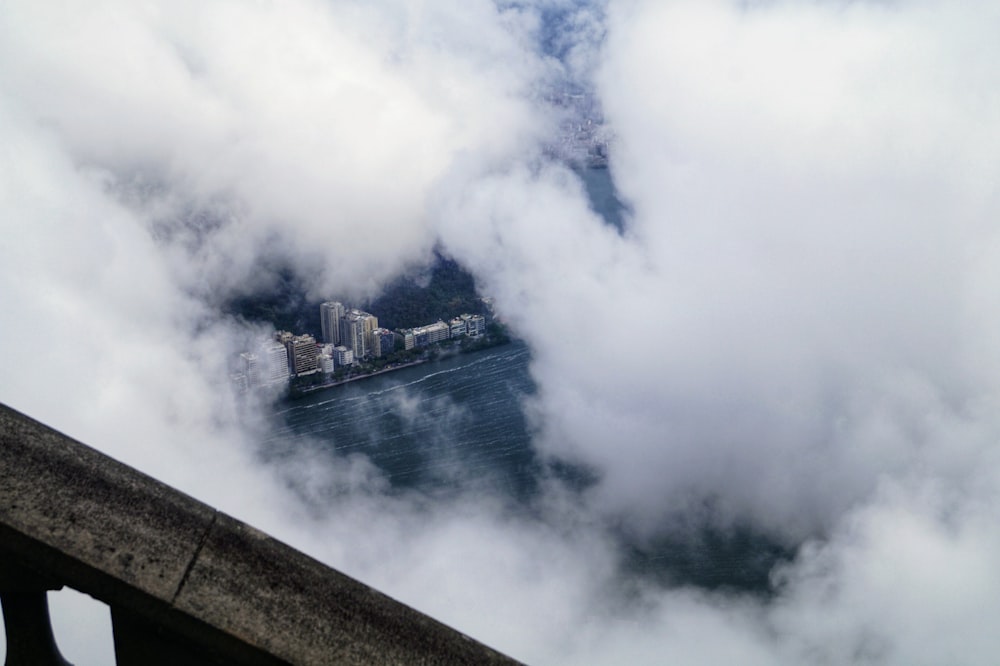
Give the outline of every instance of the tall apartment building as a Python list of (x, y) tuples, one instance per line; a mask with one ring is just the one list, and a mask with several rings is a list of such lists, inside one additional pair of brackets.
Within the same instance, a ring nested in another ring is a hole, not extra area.
[(289, 368), (286, 346), (275, 340), (263, 343), (257, 355), (258, 360), (262, 367), (259, 376), (262, 383), (267, 383), (287, 380), (289, 375)]
[(261, 381), (260, 364), (257, 355), (251, 352), (245, 352), (240, 354), (242, 366), (242, 373), (246, 378), (248, 386), (257, 386)]
[(372, 314), (355, 309), (348, 310), (341, 320), (340, 343), (352, 351), (355, 359), (361, 359), (371, 355), (373, 351), (374, 343), (372, 336), (373, 332), (378, 326), (378, 319)]
[(295, 375), (301, 375), (315, 372), (318, 368), (319, 349), (315, 339), (312, 335), (306, 334), (292, 337), (286, 344), (289, 358), (291, 359), (291, 372)]
[(380, 358), (393, 352), (395, 348), (395, 333), (389, 329), (381, 328), (375, 328), (372, 334), (373, 343), (372, 348), (373, 354), (376, 358)]
[(473, 337), (477, 337), (486, 333), (486, 321), (484, 316), (480, 315), (462, 314), (460, 318), (466, 322), (466, 335)]
[(335, 301), (328, 301), (321, 304), (320, 309), (320, 315), (323, 341), (337, 345), (341, 344), (341, 321), (345, 314), (345, 308), (342, 303)]
[(342, 345), (341, 345), (334, 348), (334, 358), (337, 367), (344, 367), (352, 365), (354, 361), (353, 351)]
[(286, 331), (276, 330), (273, 335), (273, 340), (276, 342), (281, 344), (285, 350), (287, 369), (288, 367), (289, 374), (294, 375), (293, 364), (293, 359), (290, 341), (295, 337), (293, 333)]
[(453, 338), (464, 337), (467, 333), (467, 322), (460, 317), (456, 317), (449, 321), (450, 337)]

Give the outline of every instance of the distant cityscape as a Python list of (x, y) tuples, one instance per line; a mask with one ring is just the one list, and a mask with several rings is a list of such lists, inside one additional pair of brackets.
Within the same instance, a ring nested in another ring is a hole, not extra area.
[(588, 91), (564, 89), (550, 95), (548, 99), (557, 106), (569, 111), (561, 123), (557, 137), (546, 146), (547, 151), (555, 157), (566, 162), (594, 168), (607, 166), (609, 145), (613, 140), (612, 132), (605, 123), (598, 99), (594, 93)]
[[(356, 308), (348, 308), (340, 301), (325, 301), (320, 306), (321, 342), (313, 334), (276, 331), (270, 339), (262, 341), (256, 348), (239, 354), (238, 366), (230, 376), (235, 388), (242, 394), (254, 388), (281, 386), (295, 380), (313, 385), (332, 385), (338, 379), (346, 379), (414, 364), (426, 360), (428, 348), (450, 340), (484, 341), (487, 336), (487, 317), (480, 314), (462, 314), (447, 321), (441, 320), (422, 326), (392, 330), (380, 327), (377, 316)], [(483, 303), (492, 320), (492, 301), (483, 297)]]

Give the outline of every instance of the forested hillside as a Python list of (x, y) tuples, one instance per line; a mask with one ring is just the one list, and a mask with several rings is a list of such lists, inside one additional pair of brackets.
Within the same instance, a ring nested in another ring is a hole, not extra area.
[(379, 297), (365, 305), (367, 310), (378, 317), (381, 326), (392, 329), (412, 327), (432, 323), (440, 319), (445, 320), (463, 313), (485, 314), (485, 307), (476, 291), (473, 277), (456, 262), (437, 253), (428, 279), (420, 280), (413, 277), (402, 277), (391, 283)]
[[(345, 306), (362, 308), (378, 316), (380, 326), (391, 329), (412, 327), (432, 323), (440, 319), (446, 320), (463, 313), (485, 314), (487, 310), (476, 292), (474, 278), (453, 260), (435, 252), (434, 262), (424, 274), (403, 276), (388, 285), (380, 296), (365, 303), (354, 303), (344, 300)], [(306, 289), (301, 280), (288, 268), (276, 271), (272, 287), (268, 292), (230, 299), (224, 306), (224, 312), (256, 322), (271, 323), (276, 329), (318, 335), (321, 331), (319, 316), (319, 301), (310, 301), (305, 298)], [(338, 294), (330, 294), (330, 300), (343, 300)]]

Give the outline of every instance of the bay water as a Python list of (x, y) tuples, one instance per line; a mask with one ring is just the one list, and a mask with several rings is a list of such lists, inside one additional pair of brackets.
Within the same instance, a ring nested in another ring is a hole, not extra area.
[(536, 390), (528, 370), (529, 350), (522, 342), (514, 342), (482, 351), (460, 354), (314, 392), (283, 404), (266, 448), (272, 455), (304, 446), (321, 449), (336, 457), (359, 453), (368, 457), (388, 478), (393, 486), (417, 488), (438, 492), (474, 483), (491, 485), (513, 498), (524, 499), (536, 490), (537, 460), (532, 448), (522, 402)]
[[(523, 342), (516, 342), (468, 354), (456, 354), (433, 361), (314, 392), (282, 402), (272, 418), (269, 438), (264, 442), (263, 456), (274, 459), (306, 450), (336, 459), (361, 453), (384, 473), (393, 488), (417, 489), (439, 495), (479, 488), (505, 497), (511, 505), (530, 512), (530, 499), (538, 490), (542, 474), (559, 476), (573, 487), (587, 484), (587, 472), (567, 466), (543, 465), (532, 445), (532, 430), (524, 407), (537, 390), (530, 374), (530, 350)], [(661, 580), (665, 584), (693, 584), (708, 588), (733, 588), (765, 594), (770, 590), (769, 573), (775, 564), (792, 556), (789, 551), (746, 528), (719, 532), (707, 527), (701, 532), (669, 535), (652, 542), (637, 543), (620, 534), (626, 574)], [(581, 175), (595, 210), (611, 225), (623, 231), (626, 209), (617, 198), (608, 169), (588, 169)]]

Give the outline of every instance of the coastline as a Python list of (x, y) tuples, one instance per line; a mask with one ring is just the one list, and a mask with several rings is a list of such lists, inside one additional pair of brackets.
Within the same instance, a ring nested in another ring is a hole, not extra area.
[(385, 368), (335, 381), (294, 389), (290, 388), (288, 397), (293, 399), (297, 397), (305, 395), (309, 393), (339, 386), (349, 383), (392, 372), (406, 368), (428, 363), (432, 359), (419, 359), (417, 360)]
[(431, 357), (425, 357), (367, 373), (355, 375), (344, 379), (300, 387), (289, 387), (285, 399), (294, 400), (316, 391), (333, 388), (353, 382), (436, 361), (443, 357), (459, 354), (470, 353), (481, 351), (510, 343), (511, 339), (505, 336), (486, 340), (474, 346), (460, 349), (446, 349), (443, 354), (439, 353)]

